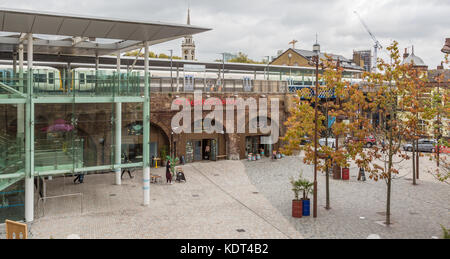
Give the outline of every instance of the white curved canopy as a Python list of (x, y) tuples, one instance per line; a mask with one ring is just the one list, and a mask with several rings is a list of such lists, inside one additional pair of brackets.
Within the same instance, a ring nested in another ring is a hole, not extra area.
[[(138, 48), (146, 41), (151, 45), (157, 44), (179, 38), (187, 35), (191, 35), (210, 30), (211, 29), (194, 26), (157, 22), (137, 21), (109, 18), (94, 17), (77, 15), (71, 15), (23, 10), (17, 10), (0, 8), (0, 31), (4, 32), (27, 33), (60, 36), (66, 36), (66, 39), (52, 40), (34, 38), (35, 53), (61, 54), (84, 55), (89, 54), (104, 55), (119, 51), (117, 50), (125, 51)], [(0, 50), (3, 51), (13, 50), (21, 41), (19, 34), (6, 37), (0, 37)], [(111, 43), (100, 43), (99, 39), (107, 39), (116, 40)]]

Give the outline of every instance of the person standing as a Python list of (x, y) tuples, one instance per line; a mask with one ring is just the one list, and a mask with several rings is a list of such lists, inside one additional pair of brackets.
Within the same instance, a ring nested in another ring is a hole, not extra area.
[(172, 184), (172, 178), (171, 169), (170, 171), (171, 165), (170, 161), (171, 160), (167, 161), (166, 166), (166, 183), (171, 184)]
[(208, 145), (206, 145), (205, 150), (205, 160), (209, 160), (210, 152), (210, 146)]

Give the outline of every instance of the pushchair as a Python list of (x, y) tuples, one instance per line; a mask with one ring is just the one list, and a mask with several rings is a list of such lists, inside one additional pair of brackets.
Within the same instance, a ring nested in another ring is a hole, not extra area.
[(176, 171), (176, 182), (182, 182), (182, 181), (186, 182), (185, 174), (184, 173), (182, 169), (183, 168), (177, 168)]

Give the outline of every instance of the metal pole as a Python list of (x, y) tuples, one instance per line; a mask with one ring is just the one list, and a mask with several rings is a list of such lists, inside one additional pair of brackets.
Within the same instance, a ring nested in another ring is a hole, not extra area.
[(26, 222), (32, 222), (34, 219), (34, 105), (32, 101), (33, 83), (33, 37), (31, 33), (27, 37), (28, 76), (27, 85), (27, 94), (26, 117), (25, 148), (25, 207), (25, 218)]
[[(120, 102), (116, 102), (115, 105), (115, 154), (115, 162), (116, 166), (118, 166), (115, 170), (115, 184), (117, 185), (121, 185), (121, 167), (120, 169), (121, 161), (121, 148), (122, 142), (121, 144), (122, 132), (121, 128), (122, 126), (122, 103)], [(117, 54), (117, 74), (118, 80), (117, 78), (118, 93), (120, 93), (120, 81), (121, 77), (120, 70), (121, 63), (120, 56), (120, 51), (118, 51)]]
[(98, 91), (98, 82), (99, 72), (98, 74), (99, 66), (99, 57), (100, 56), (96, 55), (95, 60), (95, 91)]
[(179, 67), (177, 64), (176, 78), (177, 76), (176, 81), (177, 92), (179, 92)]
[[(17, 71), (17, 53), (15, 50), (13, 53), (13, 78), (15, 78)], [(17, 82), (13, 82), (14, 85)]]
[(315, 114), (315, 128), (314, 132), (315, 136), (314, 141), (314, 186), (313, 193), (314, 191), (313, 198), (313, 217), (316, 218), (317, 216), (317, 157), (318, 135), (318, 109), (317, 111), (318, 105), (318, 97), (319, 89), (318, 76), (319, 58), (318, 53), (315, 57), (316, 67), (316, 76), (315, 97), (315, 108), (314, 106)]
[(225, 53), (222, 53), (223, 58), (223, 62), (222, 75), (222, 87), (224, 91), (225, 89), (225, 74), (224, 76), (225, 72)]
[(150, 103), (149, 80), (149, 42), (144, 42), (145, 53), (144, 62), (144, 81), (144, 93), (143, 116), (143, 163), (143, 205), (148, 206), (150, 202), (150, 166), (149, 162), (150, 156)]
[(170, 70), (171, 86), (171, 90), (173, 93), (173, 50), (170, 50)]
[[(17, 107), (17, 129), (18, 137), (21, 141), (20, 140), (20, 144), (23, 148), (23, 141), (25, 129), (24, 128), (24, 104), (18, 104)], [(19, 91), (23, 93), (24, 92), (23, 81), (23, 74), (24, 54), (24, 48), (23, 44), (20, 44), (19, 47)]]
[[(437, 136), (437, 147), (435, 151), (436, 151), (436, 165), (439, 169), (440, 163), (440, 148), (441, 130), (440, 113), (440, 109), (438, 110), (437, 119), (437, 131), (438, 129)], [(437, 92), (438, 96), (442, 96), (440, 94), (440, 81), (441, 73), (439, 73), (438, 82)], [(441, 102), (440, 102), (438, 107), (443, 103)]]

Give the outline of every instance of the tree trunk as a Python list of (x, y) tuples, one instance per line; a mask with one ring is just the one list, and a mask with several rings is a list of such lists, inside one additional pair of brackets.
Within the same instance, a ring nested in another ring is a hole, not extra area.
[(391, 193), (391, 172), (388, 173), (387, 191), (387, 195), (386, 212), (386, 220), (385, 224), (388, 225), (392, 224), (391, 223), (390, 218), (390, 211)]
[(412, 171), (412, 175), (413, 185), (416, 185), (416, 168), (415, 163), (416, 165), (415, 157), (416, 155), (415, 140), (413, 140), (412, 149), (412, 166), (413, 170)]
[(416, 178), (419, 179), (419, 164), (420, 154), (418, 146), (418, 140), (416, 140), (416, 151), (417, 149), (416, 156)]
[(329, 169), (327, 165), (326, 167), (326, 207), (324, 207), (328, 210), (331, 209), (330, 204), (330, 198), (329, 181)]

